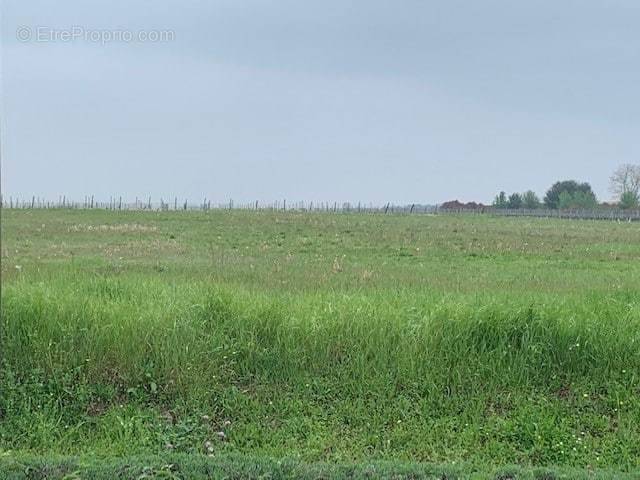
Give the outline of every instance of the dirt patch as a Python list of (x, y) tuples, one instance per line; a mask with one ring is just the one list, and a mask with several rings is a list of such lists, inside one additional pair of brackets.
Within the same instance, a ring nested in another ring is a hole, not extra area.
[(134, 233), (144, 233), (155, 232), (158, 230), (156, 226), (152, 225), (137, 224), (137, 223), (130, 224), (103, 224), (99, 225), (81, 224), (75, 224), (68, 228), (68, 232), (80, 232), (84, 233), (89, 232), (94, 232), (98, 233), (105, 232)]

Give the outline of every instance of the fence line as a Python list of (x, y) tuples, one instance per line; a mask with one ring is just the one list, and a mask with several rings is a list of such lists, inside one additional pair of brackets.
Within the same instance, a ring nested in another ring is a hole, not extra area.
[(519, 217), (556, 218), (564, 219), (597, 220), (632, 221), (640, 221), (640, 210), (624, 210), (612, 208), (588, 209), (555, 210), (549, 209), (501, 209), (490, 207), (485, 208), (471, 209), (446, 209), (438, 208), (437, 213), (441, 214), (462, 215), (468, 214)]
[(6, 198), (0, 197), (0, 208), (7, 209), (97, 209), (119, 211), (198, 211), (221, 210), (298, 211), (302, 212), (379, 213), (435, 213), (438, 206), (428, 205), (393, 205), (389, 203), (383, 205), (343, 202), (307, 202), (303, 201), (293, 202), (286, 200), (271, 202), (261, 202), (257, 201), (237, 203), (232, 200), (222, 203), (214, 203), (209, 199), (205, 198), (200, 202), (196, 203), (174, 197), (168, 200), (162, 198), (158, 201), (153, 201), (151, 197), (142, 199), (136, 198), (134, 202), (123, 201), (122, 197), (110, 197), (109, 201), (96, 200), (94, 196), (88, 196), (82, 201), (69, 200), (66, 196), (60, 196), (56, 202), (35, 196), (26, 199), (10, 197)]
[(176, 197), (166, 201), (162, 198), (154, 202), (150, 196), (144, 199), (136, 198), (134, 202), (124, 202), (121, 196), (111, 196), (108, 202), (96, 200), (93, 196), (86, 196), (82, 202), (69, 200), (66, 196), (60, 196), (57, 202), (34, 196), (27, 199), (9, 197), (8, 200), (0, 196), (0, 208), (5, 209), (98, 209), (114, 211), (196, 211), (229, 210), (280, 211), (352, 213), (414, 214), (465, 215), (486, 215), (516, 217), (528, 217), (597, 220), (640, 221), (640, 210), (623, 210), (611, 208), (564, 210), (538, 209), (500, 209), (492, 207), (450, 209), (432, 205), (413, 204), (409, 205), (394, 205), (390, 203), (382, 205), (343, 202), (289, 202), (285, 200), (268, 203), (256, 202), (237, 203), (232, 200), (224, 203), (214, 203), (205, 197), (200, 203), (191, 203), (187, 200), (180, 200)]

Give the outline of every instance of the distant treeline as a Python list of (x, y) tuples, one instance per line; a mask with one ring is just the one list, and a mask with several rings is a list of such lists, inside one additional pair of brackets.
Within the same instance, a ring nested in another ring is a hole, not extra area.
[(530, 190), (523, 193), (513, 193), (509, 195), (503, 190), (495, 198), (492, 206), (498, 209), (508, 209), (512, 210), (525, 209), (533, 210), (543, 208), (554, 210), (573, 210), (580, 209), (584, 210), (595, 209), (599, 207), (615, 207), (624, 210), (638, 209), (640, 202), (640, 165), (633, 165), (627, 164), (619, 167), (610, 178), (610, 189), (615, 195), (617, 201), (613, 204), (600, 204), (590, 184), (586, 182), (579, 182), (575, 180), (565, 180), (554, 183), (547, 191), (542, 201), (534, 191)]

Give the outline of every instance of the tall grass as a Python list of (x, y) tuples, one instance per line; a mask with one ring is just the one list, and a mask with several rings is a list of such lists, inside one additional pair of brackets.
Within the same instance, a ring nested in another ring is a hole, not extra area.
[[(517, 447), (497, 454), (506, 461), (514, 461), (516, 452), (533, 463), (554, 458), (553, 442), (533, 455), (523, 447), (540, 433), (538, 424), (562, 420), (546, 433), (559, 442), (589, 426), (594, 450), (576, 452), (578, 465), (599, 450), (594, 445), (612, 445), (627, 433), (640, 434), (632, 419), (640, 412), (640, 404), (634, 394), (640, 386), (638, 344), (640, 340), (640, 303), (628, 292), (571, 299), (543, 297), (533, 304), (498, 296), (453, 297), (401, 291), (383, 298), (364, 294), (266, 295), (197, 282), (169, 285), (161, 282), (106, 278), (64, 279), (55, 284), (14, 283), (4, 288), (2, 308), (5, 372), (10, 372), (14, 391), (4, 403), (17, 402), (15, 411), (34, 413), (17, 391), (17, 385), (45, 383), (40, 391), (29, 390), (30, 401), (43, 403), (48, 395), (57, 397), (56, 413), (72, 424), (98, 401), (112, 406), (123, 402), (162, 409), (183, 405), (185, 411), (213, 411), (244, 424), (239, 449), (252, 438), (251, 428), (264, 428), (264, 419), (254, 415), (276, 401), (285, 409), (278, 427), (283, 436), (301, 434), (286, 424), (321, 408), (323, 421), (351, 431), (355, 444), (371, 442), (373, 451), (384, 455), (385, 447), (368, 436), (389, 422), (415, 422), (393, 450), (396, 454), (446, 460), (446, 449), (461, 450), (457, 432), (474, 429), (474, 437), (505, 422), (517, 424), (515, 437), (489, 442), (498, 453), (511, 442)], [(421, 450), (420, 442), (410, 436), (427, 425), (440, 430), (444, 443)], [(289, 451), (288, 441), (261, 444), (270, 452)], [(467, 457), (488, 459), (492, 451), (481, 446)], [(610, 460), (630, 462), (621, 452), (611, 452)], [(363, 454), (347, 448), (341, 454), (357, 458)], [(628, 427), (611, 431), (612, 418)], [(520, 438), (529, 421), (533, 431)], [(292, 450), (305, 454), (305, 447)]]
[(110, 278), (44, 284), (18, 283), (6, 286), (3, 293), (4, 359), (18, 370), (40, 368), (49, 373), (79, 367), (88, 380), (94, 381), (114, 370), (129, 383), (139, 381), (142, 372), (168, 379), (187, 364), (199, 374), (188, 381), (207, 385), (213, 373), (232, 365), (235, 378), (259, 377), (271, 381), (290, 381), (304, 375), (335, 376), (357, 383), (382, 376), (425, 388), (431, 381), (473, 390), (474, 378), (483, 378), (482, 388), (507, 386), (545, 386), (553, 378), (572, 381), (584, 376), (602, 382), (639, 366), (640, 302), (628, 293), (573, 299), (553, 298), (526, 305), (505, 297), (451, 297), (400, 292), (380, 299), (366, 294), (339, 295), (323, 293), (292, 296), (249, 293), (204, 283), (194, 283), (169, 286), (148, 280), (142, 283)]

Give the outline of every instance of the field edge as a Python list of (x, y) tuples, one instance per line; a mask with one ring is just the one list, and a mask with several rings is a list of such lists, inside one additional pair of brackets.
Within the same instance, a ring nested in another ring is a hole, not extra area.
[(167, 479), (175, 480), (234, 479), (346, 479), (371, 478), (463, 480), (527, 480), (630, 479), (640, 479), (640, 471), (623, 473), (611, 470), (585, 470), (564, 468), (527, 468), (515, 466), (495, 467), (479, 467), (468, 465), (439, 465), (423, 463), (388, 462), (376, 461), (353, 464), (307, 463), (291, 458), (280, 459), (232, 454), (206, 456), (194, 454), (147, 455), (126, 457), (83, 456), (79, 457), (43, 456), (8, 451), (0, 453), (0, 477), (7, 480), (46, 480)]

